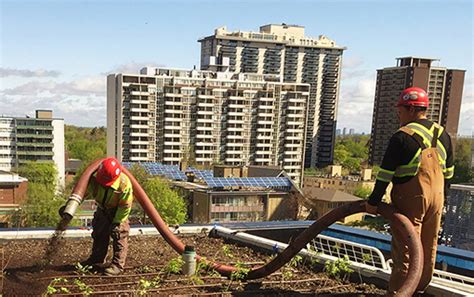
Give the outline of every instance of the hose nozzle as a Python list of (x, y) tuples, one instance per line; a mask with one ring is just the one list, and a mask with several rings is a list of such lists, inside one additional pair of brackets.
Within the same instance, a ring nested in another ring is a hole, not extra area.
[(72, 194), (68, 199), (68, 200), (64, 206), (60, 208), (59, 212), (60, 216), (64, 219), (72, 219), (72, 218), (75, 214), (79, 205), (80, 205), (82, 201), (82, 197), (76, 194)]

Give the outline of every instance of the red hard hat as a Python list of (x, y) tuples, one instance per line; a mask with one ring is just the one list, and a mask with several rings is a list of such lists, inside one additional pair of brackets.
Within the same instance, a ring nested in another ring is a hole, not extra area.
[(107, 187), (112, 185), (119, 177), (122, 171), (122, 169), (119, 163), (115, 158), (111, 157), (110, 157), (106, 159), (100, 164), (95, 177), (97, 182), (102, 185)]
[(424, 107), (428, 108), (429, 103), (429, 99), (427, 94), (426, 91), (418, 87), (409, 87), (402, 91), (397, 106), (413, 106)]

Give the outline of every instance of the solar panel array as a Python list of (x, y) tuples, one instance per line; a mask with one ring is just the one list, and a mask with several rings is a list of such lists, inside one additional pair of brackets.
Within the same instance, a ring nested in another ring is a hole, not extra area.
[[(175, 165), (168, 165), (162, 164), (158, 162), (142, 162), (138, 163), (135, 163), (143, 167), (149, 174), (153, 175), (157, 175), (166, 177), (172, 180), (187, 180), (186, 175), (180, 171), (179, 166)], [(131, 168), (134, 163), (131, 162), (123, 162), (123, 166), (127, 168)]]
[(209, 187), (213, 188), (234, 187), (240, 186), (243, 187), (270, 188), (274, 188), (285, 189), (291, 188), (292, 184), (286, 177), (258, 177), (236, 178), (212, 177), (214, 178), (205, 178), (205, 181)]
[(212, 178), (213, 176), (213, 171), (211, 170), (200, 170), (192, 167), (188, 167), (186, 171), (194, 173), (195, 177), (198, 179), (204, 180), (207, 178)]

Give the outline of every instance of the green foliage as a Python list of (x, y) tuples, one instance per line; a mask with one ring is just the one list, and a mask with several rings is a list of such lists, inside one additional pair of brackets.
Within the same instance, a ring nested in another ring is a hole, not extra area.
[(58, 195), (55, 195), (54, 191), (45, 185), (37, 183), (29, 183), (28, 185), (27, 200), (21, 205), (22, 213), (22, 222), (25, 227), (55, 227), (61, 219), (58, 213), (58, 209), (65, 203), (66, 199)]
[(456, 141), (456, 145), (454, 154), (455, 158), (454, 163), (455, 166), (454, 173), (451, 183), (468, 183), (474, 181), (474, 171), (471, 167), (471, 153), (472, 139), (466, 138), (460, 138)]
[(340, 258), (335, 261), (326, 261), (325, 266), (325, 271), (328, 276), (332, 278), (334, 278), (338, 280), (346, 280), (348, 277), (353, 271), (350, 267), (350, 263), (348, 255), (344, 255), (344, 258)]
[(70, 293), (69, 289), (68, 289), (65, 287), (57, 287), (58, 285), (65, 284), (69, 281), (68, 280), (64, 278), (54, 278), (47, 287), (45, 295), (50, 295), (64, 293)]
[(90, 273), (93, 267), (89, 265), (84, 265), (84, 266), (79, 262), (77, 262), (74, 267), (75, 267), (76, 271), (75, 272), (80, 275), (85, 275)]
[(129, 170), (129, 171), (135, 178), (140, 185), (145, 185), (146, 181), (152, 177), (150, 174), (148, 174), (144, 167), (137, 163), (134, 163), (130, 169)]
[(79, 279), (75, 279), (74, 282), (74, 284), (78, 287), (80, 291), (83, 295), (88, 296), (92, 294), (93, 292), (93, 288), (89, 286), (83, 282)]
[(79, 159), (86, 163), (88, 163), (93, 160), (106, 156), (106, 127), (93, 127), (95, 128), (78, 127), (70, 125), (65, 125), (65, 148), (69, 155), (69, 158)]
[(147, 180), (144, 184), (144, 189), (153, 204), (165, 222), (170, 225), (175, 224), (183, 224), (186, 220), (187, 208), (186, 203), (183, 198), (178, 195), (178, 193), (171, 189), (168, 182), (160, 178), (152, 178)]
[(285, 265), (282, 270), (282, 280), (287, 280), (292, 278), (293, 276), (293, 268), (297, 268), (301, 263), (303, 258), (301, 256), (297, 255), (296, 255), (287, 263)]
[(380, 216), (377, 216), (377, 217), (365, 220), (361, 220), (349, 222), (345, 224), (346, 226), (359, 227), (364, 227), (370, 229), (368, 230), (381, 231), (385, 231), (385, 229), (384, 225), (385, 225), (390, 222), (384, 218)]
[(54, 192), (56, 189), (58, 175), (57, 170), (53, 163), (31, 162), (27, 163), (22, 165), (18, 169), (18, 173), (19, 175), (28, 179), (29, 184), (33, 183), (42, 185), (50, 192)]
[(164, 271), (169, 274), (176, 274), (180, 273), (184, 264), (184, 260), (181, 257), (181, 255), (170, 260), (166, 266), (164, 267)]
[(322, 175), (326, 173), (326, 170), (323, 168), (306, 168), (304, 171), (304, 176), (313, 176)]
[(158, 287), (160, 280), (151, 280), (143, 279), (143, 278), (139, 280), (138, 289), (137, 287), (137, 292), (139, 296), (143, 296), (147, 294), (148, 290), (151, 289)]
[(368, 198), (372, 192), (373, 191), (369, 188), (365, 187), (361, 185), (354, 190), (353, 195), (364, 199), (368, 199)]
[(234, 256), (230, 250), (229, 246), (225, 245), (224, 246), (223, 244), (222, 249), (224, 256), (228, 257), (229, 258), (233, 258)]
[(362, 259), (364, 263), (368, 263), (372, 262), (372, 256), (369, 254), (366, 253), (362, 254)]
[(240, 262), (237, 262), (235, 266), (236, 266), (236, 270), (231, 273), (231, 280), (238, 281), (240, 281), (245, 280), (250, 270), (249, 268), (244, 268), (244, 264)]
[(351, 173), (355, 173), (359, 171), (361, 167), (361, 163), (366, 161), (368, 158), (368, 148), (369, 136), (365, 135), (355, 135), (353, 136), (336, 137), (336, 143), (334, 153), (334, 163), (338, 165), (342, 165), (346, 169), (348, 169)]

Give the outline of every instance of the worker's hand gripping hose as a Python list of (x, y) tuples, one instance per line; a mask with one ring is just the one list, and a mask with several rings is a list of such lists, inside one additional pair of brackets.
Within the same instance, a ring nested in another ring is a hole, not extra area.
[[(281, 253), (267, 264), (252, 269), (247, 275), (247, 279), (256, 279), (266, 277), (280, 268), (288, 262), (303, 248), (322, 231), (332, 224), (350, 215), (365, 211), (365, 201), (357, 201), (335, 209), (319, 219), (292, 241), (290, 245)], [(421, 276), (423, 258), (421, 242), (411, 222), (403, 215), (395, 211), (393, 207), (387, 204), (381, 204), (378, 208), (379, 213), (390, 221), (392, 227), (398, 232), (405, 235), (405, 243), (409, 248), (410, 262), (407, 278), (404, 284), (397, 293), (397, 296), (411, 296), (415, 291)], [(172, 233), (155, 208), (141, 186), (129, 171), (123, 167), (123, 172), (129, 176), (133, 186), (134, 196), (159, 232), (168, 243), (181, 255), (184, 251), (184, 245), (177, 236)], [(73, 190), (73, 195), (83, 198), (87, 187), (89, 179), (102, 160), (95, 160), (83, 173)], [(209, 261), (209, 265), (223, 275), (229, 276), (238, 269), (235, 267)], [(196, 257), (198, 261), (203, 261), (198, 255)]]

